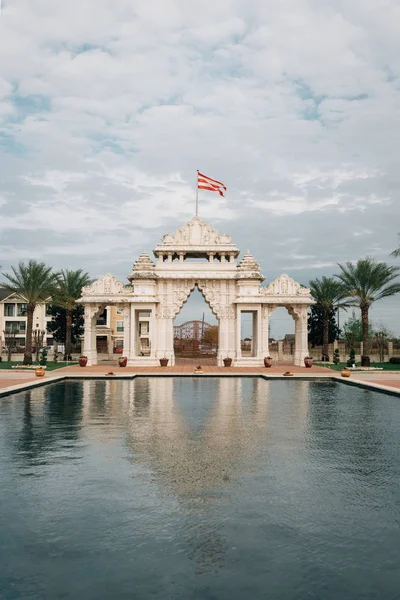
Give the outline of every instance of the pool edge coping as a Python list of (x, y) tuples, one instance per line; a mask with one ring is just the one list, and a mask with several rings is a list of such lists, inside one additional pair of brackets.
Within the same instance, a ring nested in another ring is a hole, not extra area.
[(278, 381), (286, 380), (329, 382), (336, 381), (347, 385), (384, 393), (391, 395), (400, 396), (400, 388), (382, 385), (378, 383), (363, 380), (343, 378), (339, 375), (334, 375), (316, 374), (312, 377), (307, 375), (295, 374), (291, 377), (275, 374), (268, 375), (260, 373), (238, 374), (205, 373), (201, 374), (187, 373), (162, 373), (149, 373), (130, 373), (126, 375), (121, 374), (113, 376), (104, 376), (100, 377), (97, 373), (92, 375), (87, 374), (65, 373), (34, 381), (30, 381), (26, 383), (20, 383), (0, 389), (0, 398), (27, 390), (67, 380), (102, 380), (106, 379), (119, 380), (132, 380), (137, 378), (160, 377), (169, 377), (190, 378), (194, 377), (231, 378), (260, 378), (269, 381), (280, 380)]

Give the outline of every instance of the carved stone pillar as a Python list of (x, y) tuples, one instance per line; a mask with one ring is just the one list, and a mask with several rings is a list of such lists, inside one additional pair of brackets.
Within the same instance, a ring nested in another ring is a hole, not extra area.
[(298, 306), (296, 307), (292, 307), (288, 310), (295, 320), (295, 359), (294, 364), (297, 366), (304, 366), (304, 359), (308, 354), (308, 306)]
[(130, 304), (128, 304), (123, 306), (124, 327), (123, 350), (123, 356), (129, 358), (130, 354), (130, 339), (131, 317)]
[(261, 327), (261, 351), (262, 357), (269, 356), (269, 320), (270, 316), (275, 309), (275, 306), (262, 306), (261, 316), (262, 320)]
[(88, 366), (96, 365), (97, 363), (96, 329), (96, 319), (99, 308), (97, 304), (85, 304), (84, 315), (84, 344), (83, 355), (88, 357)]

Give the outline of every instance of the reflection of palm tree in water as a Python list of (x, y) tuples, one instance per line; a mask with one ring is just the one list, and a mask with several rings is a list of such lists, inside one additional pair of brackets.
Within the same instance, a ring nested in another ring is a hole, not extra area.
[(50, 453), (54, 450), (57, 443), (65, 444), (65, 441), (75, 440), (79, 434), (81, 399), (79, 384), (71, 382), (66, 382), (60, 394), (60, 383), (55, 386), (42, 387), (25, 392), (22, 426), (19, 438), (16, 443), (17, 456), (23, 467), (29, 467), (33, 464), (37, 465), (46, 463)]

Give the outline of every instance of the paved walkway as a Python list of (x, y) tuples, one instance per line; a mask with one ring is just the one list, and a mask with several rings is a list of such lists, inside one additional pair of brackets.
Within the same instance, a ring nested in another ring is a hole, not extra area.
[[(155, 374), (160, 375), (183, 374), (192, 374), (196, 368), (196, 364), (181, 364), (170, 367), (151, 366), (147, 367), (127, 367), (121, 368), (117, 366), (107, 365), (99, 365), (83, 368), (75, 365), (57, 370), (58, 373), (76, 373), (82, 375), (103, 374), (111, 371), (119, 376), (137, 374)], [(236, 375), (241, 375), (245, 374), (252, 375), (257, 375), (262, 374), (266, 375), (277, 374), (281, 375), (287, 371), (297, 374), (307, 375), (314, 374), (323, 374), (332, 376), (332, 371), (324, 367), (313, 367), (309, 369), (302, 367), (296, 367), (292, 365), (276, 365), (270, 368), (260, 367), (221, 367), (212, 365), (202, 364), (203, 371), (207, 374)]]

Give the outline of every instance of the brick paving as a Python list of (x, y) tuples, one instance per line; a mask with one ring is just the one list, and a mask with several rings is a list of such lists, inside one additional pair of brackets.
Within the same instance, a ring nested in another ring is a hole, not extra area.
[(30, 382), (35, 381), (39, 378), (33, 377), (22, 377), (16, 378), (18, 377), (14, 377), (12, 378), (0, 378), (0, 389), (1, 389), (16, 385), (29, 383)]
[[(91, 375), (96, 373), (103, 374), (111, 371), (119, 375), (130, 374), (162, 374), (167, 375), (177, 373), (175, 374), (193, 373), (197, 364), (181, 364), (170, 367), (151, 366), (145, 367), (125, 367), (121, 368), (114, 365), (99, 365), (88, 367), (80, 367), (75, 365), (57, 370), (58, 374), (66, 373), (71, 374), (76, 373), (82, 375), (86, 373)], [(260, 367), (222, 367), (197, 363), (201, 365), (204, 373), (225, 375), (230, 374), (246, 375), (257, 374), (278, 374), (282, 375), (284, 372), (289, 371), (294, 374), (310, 375), (321, 374), (332, 376), (334, 373), (329, 368), (314, 366), (308, 369), (304, 367), (298, 367), (291, 365), (276, 365), (270, 368)]]
[(373, 380), (367, 379), (369, 380), (362, 380), (368, 383), (370, 383), (377, 384), (383, 386), (400, 389), (400, 375), (398, 380), (393, 379), (377, 380)]

